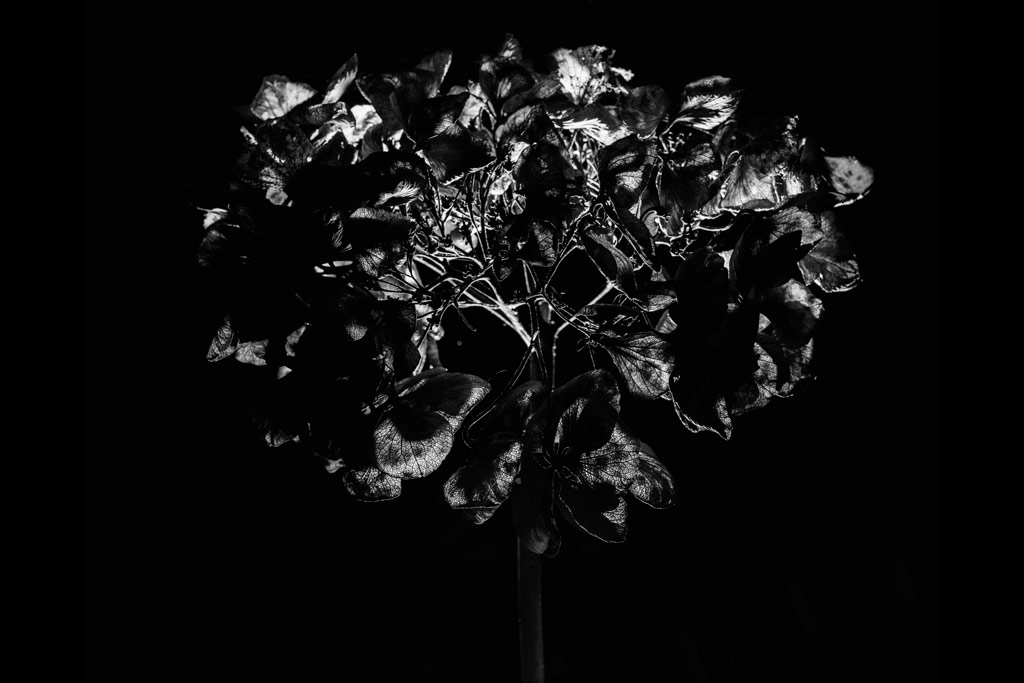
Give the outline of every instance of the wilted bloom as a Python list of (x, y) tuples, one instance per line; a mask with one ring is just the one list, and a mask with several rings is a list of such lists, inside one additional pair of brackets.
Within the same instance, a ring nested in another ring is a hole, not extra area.
[(626, 536), (627, 494), (655, 508), (670, 507), (674, 501), (674, 485), (671, 475), (649, 446), (627, 431), (619, 416), (619, 391), (612, 373), (597, 370), (582, 374), (548, 394), (538, 382), (523, 385), (502, 403), (490, 426), (493, 430), (474, 452), (474, 460), (454, 473), (445, 486), (446, 497), (453, 507), (467, 510), (478, 524), (486, 520), (506, 499), (511, 501), (515, 526), (524, 545), (534, 552), (554, 556), (562, 543), (555, 514), (579, 529), (606, 542), (623, 542)]

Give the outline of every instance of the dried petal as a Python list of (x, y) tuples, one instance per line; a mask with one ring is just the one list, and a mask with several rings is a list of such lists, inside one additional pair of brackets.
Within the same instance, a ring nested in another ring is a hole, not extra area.
[(623, 252), (600, 235), (583, 235), (582, 242), (587, 254), (593, 261), (598, 268), (608, 279), (616, 282), (627, 292), (632, 293), (636, 291), (636, 284), (634, 276), (632, 260)]
[(830, 181), (836, 191), (846, 195), (862, 196), (870, 190), (874, 180), (874, 171), (860, 162), (854, 157), (826, 157), (825, 159), (830, 172)]
[(598, 344), (609, 354), (627, 389), (635, 396), (642, 399), (651, 400), (664, 396), (669, 390), (669, 380), (674, 368), (674, 356), (669, 342), (656, 333), (648, 332), (619, 337), (601, 335), (596, 338)]
[(620, 104), (620, 115), (623, 122), (631, 132), (636, 133), (641, 139), (654, 134), (667, 111), (669, 102), (667, 92), (659, 86), (640, 86), (630, 90)]
[(290, 81), (287, 77), (279, 75), (271, 75), (264, 78), (260, 88), (250, 105), (250, 112), (263, 121), (282, 117), (297, 106), (316, 95), (316, 90), (304, 83)]
[[(471, 462), (455, 471), (445, 484), (444, 493), (448, 504), (455, 509), (470, 509), (474, 508), (497, 509), (509, 496), (518, 473), (523, 452), (523, 441), (514, 434), (506, 432), (494, 435), (483, 441), (474, 449)], [(478, 519), (477, 524), (485, 519)]]
[(471, 409), (484, 398), (490, 388), (488, 383), (476, 376), (459, 373), (431, 373), (412, 378), (412, 382), (401, 391), (400, 395), (381, 419), (374, 433), (377, 466), (387, 474), (405, 479), (424, 477), (438, 468), (452, 447), (454, 435)]
[(597, 159), (601, 187), (617, 207), (629, 208), (636, 204), (642, 192), (650, 181), (660, 161), (657, 151), (657, 143), (653, 140), (641, 141), (635, 134), (621, 139), (598, 152)]
[(339, 102), (341, 98), (355, 80), (358, 72), (358, 56), (354, 53), (335, 73), (327, 87), (323, 100), (324, 103), (332, 103)]
[(390, 500), (400, 496), (402, 489), (401, 479), (390, 475), (375, 467), (369, 467), (360, 469), (344, 469), (342, 479), (346, 491), (356, 499), (361, 501), (372, 502)]
[(697, 130), (706, 131), (713, 129), (725, 122), (735, 111), (739, 102), (741, 91), (735, 87), (731, 79), (720, 76), (710, 76), (691, 83), (683, 89), (682, 102), (679, 113), (670, 125), (681, 124)]

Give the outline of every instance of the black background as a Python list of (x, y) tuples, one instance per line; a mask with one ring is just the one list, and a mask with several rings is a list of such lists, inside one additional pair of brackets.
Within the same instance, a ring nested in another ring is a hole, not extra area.
[[(207, 365), (203, 358), (217, 318), (194, 264), (202, 217), (192, 205), (215, 205), (238, 141), (232, 107), (248, 103), (264, 75), (277, 72), (319, 86), (355, 51), (365, 71), (422, 48), (449, 46), (456, 52), (448, 85), (474, 77), (476, 60), (513, 31), (535, 57), (551, 49), (597, 43), (617, 49), (615, 63), (635, 71), (635, 82), (678, 88), (705, 74), (727, 74), (747, 86), (745, 105), (793, 115), (833, 154), (854, 154), (877, 171), (873, 193), (845, 213), (865, 282), (855, 291), (828, 298), (818, 340), (822, 377), (808, 393), (739, 419), (730, 442), (665, 427), (675, 419), (664, 407), (632, 413), (678, 480), (680, 503), (664, 513), (632, 505), (629, 542), (608, 546), (568, 531), (560, 557), (544, 561), (545, 640), (549, 681), (628, 680), (746, 681), (780, 677), (791, 681), (938, 680), (939, 640), (940, 288), (939, 25), (933, 10), (905, 7), (893, 16), (886, 4), (704, 5), (545, 3), (325, 6), (184, 2), (139, 14), (86, 12), (86, 226), (85, 651), (89, 680), (199, 679), (316, 681), (323, 680), (510, 681), (518, 679), (514, 534), (506, 511), (479, 528), (464, 523), (437, 497), (442, 476), (409, 484), (400, 500), (376, 505), (352, 503), (318, 465), (263, 449), (245, 427), (250, 386), (240, 369)], [(475, 340), (452, 324), (448, 343), (465, 338), (467, 355)], [(489, 358), (462, 355), (468, 369), (487, 366)]]

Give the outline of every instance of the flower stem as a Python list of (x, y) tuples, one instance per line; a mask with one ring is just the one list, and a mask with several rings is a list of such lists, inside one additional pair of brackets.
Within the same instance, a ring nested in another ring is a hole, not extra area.
[(545, 678), (543, 648), (541, 575), (542, 565), (542, 558), (525, 547), (517, 536), (517, 570), (520, 651), (521, 683), (543, 683)]
[[(542, 593), (542, 573), (541, 556), (534, 553), (526, 547), (516, 535), (517, 549), (518, 620), (520, 645), (520, 683), (544, 683), (545, 678), (543, 646)], [(541, 352), (529, 354), (529, 375), (531, 380), (538, 380), (542, 377)], [(534, 333), (543, 335), (539, 321)]]

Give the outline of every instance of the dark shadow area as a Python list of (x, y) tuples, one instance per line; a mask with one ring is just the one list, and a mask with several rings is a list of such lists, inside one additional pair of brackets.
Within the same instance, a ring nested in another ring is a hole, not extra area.
[[(86, 655), (89, 680), (518, 681), (514, 535), (508, 510), (475, 527), (447, 507), (439, 487), (453, 466), (407, 486), (398, 501), (370, 504), (353, 502), (317, 462), (264, 447), (247, 425), (254, 384), (238, 365), (205, 363), (205, 351), (220, 319), (194, 258), (204, 226), (196, 206), (218, 206), (240, 141), (232, 108), (249, 103), (267, 73), (322, 84), (355, 51), (367, 72), (425, 48), (448, 46), (456, 52), (447, 84), (473, 79), (479, 59), (512, 31), (530, 54), (594, 43), (616, 48), (616, 64), (635, 71), (635, 83), (678, 89), (696, 78), (719, 73), (741, 81), (749, 109), (796, 115), (829, 153), (855, 156), (877, 171), (873, 193), (848, 211), (846, 224), (865, 280), (855, 291), (829, 296), (817, 341), (820, 378), (809, 392), (738, 419), (732, 440), (684, 432), (668, 404), (624, 406), (625, 415), (668, 465), (679, 483), (680, 503), (666, 513), (632, 505), (629, 541), (612, 547), (567, 530), (560, 556), (544, 562), (544, 610), (548, 681), (930, 681), (939, 679), (939, 497), (942, 384), (940, 309), (939, 25), (931, 8), (880, 21), (873, 10), (787, 4), (784, 15), (722, 6), (637, 6), (630, 20), (598, 3), (445, 4), (428, 13), (390, 6), (257, 8), (248, 3), (185, 3), (150, 13), (126, 34), (108, 10), (88, 10), (87, 153), (90, 199), (84, 238), (87, 269)], [(441, 349), (481, 376), (519, 360), (515, 337), (501, 338), (480, 357), (470, 355), (490, 322), (482, 318), (478, 334), (453, 322)]]

